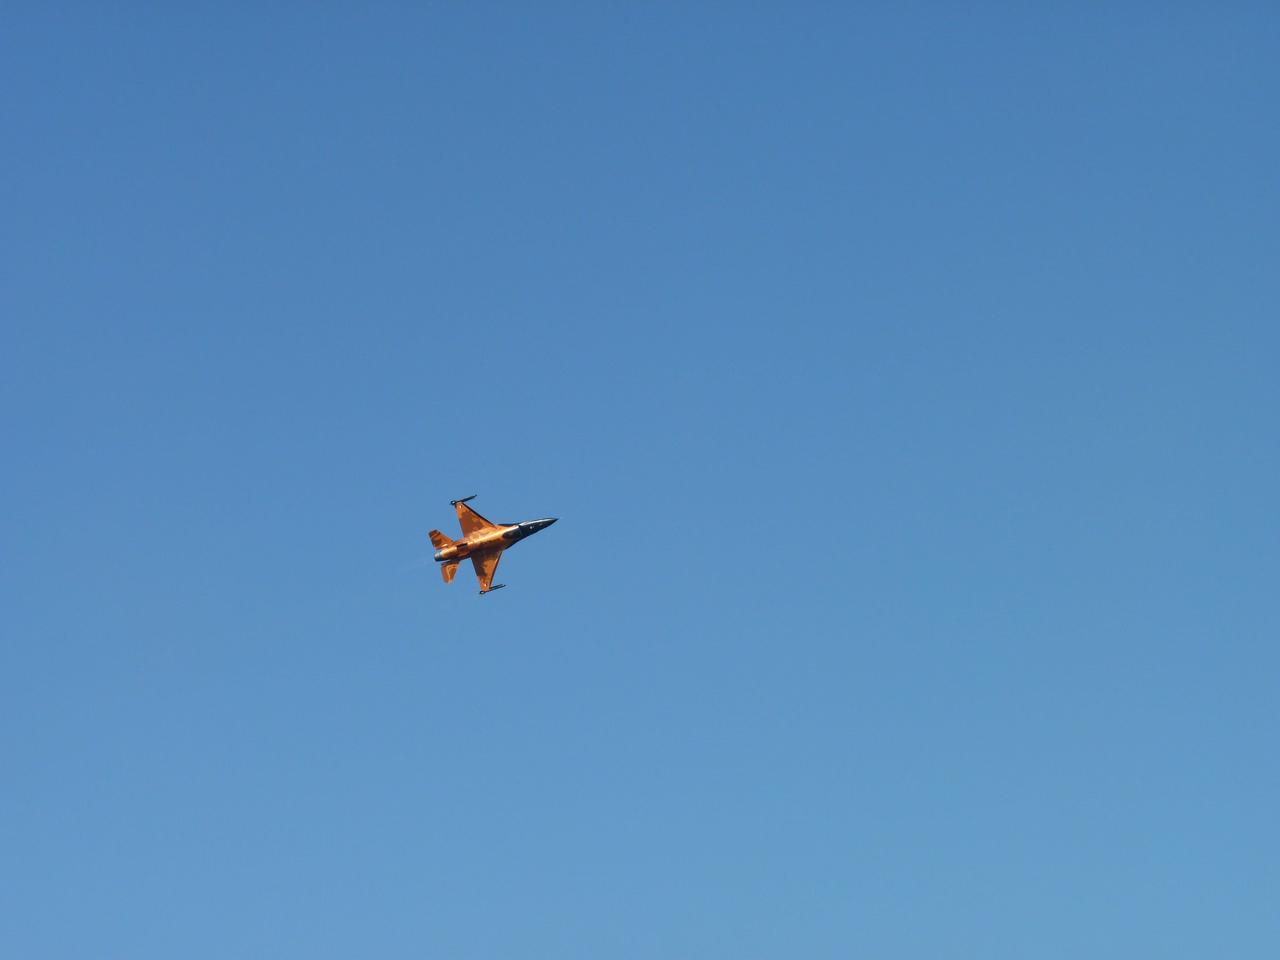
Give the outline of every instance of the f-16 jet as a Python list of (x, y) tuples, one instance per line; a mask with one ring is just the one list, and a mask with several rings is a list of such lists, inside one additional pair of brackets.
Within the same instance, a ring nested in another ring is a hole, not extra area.
[(442, 564), (442, 576), (446, 583), (452, 582), (463, 559), (470, 558), (479, 582), (481, 596), (506, 585), (492, 583), (502, 552), (510, 546), (555, 523), (558, 518), (548, 518), (526, 521), (514, 524), (496, 524), (486, 519), (466, 504), (476, 496), (472, 496), (450, 502), (456, 511), (462, 532), (462, 539), (454, 540), (437, 530), (431, 530), (429, 536), (436, 549), (434, 559)]

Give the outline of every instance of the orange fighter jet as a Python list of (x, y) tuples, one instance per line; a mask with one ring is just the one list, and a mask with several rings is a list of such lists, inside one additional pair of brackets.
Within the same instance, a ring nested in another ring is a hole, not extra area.
[(502, 588), (504, 584), (493, 585), (492, 581), (502, 553), (508, 547), (556, 522), (557, 518), (547, 518), (512, 524), (495, 524), (484, 518), (467, 505), (467, 501), (474, 499), (473, 495), (463, 499), (451, 501), (456, 510), (462, 532), (462, 539), (454, 541), (436, 529), (429, 532), (429, 536), (436, 549), (434, 559), (442, 564), (441, 568), (444, 581), (449, 584), (454, 578), (461, 560), (470, 558), (480, 585), (480, 595)]

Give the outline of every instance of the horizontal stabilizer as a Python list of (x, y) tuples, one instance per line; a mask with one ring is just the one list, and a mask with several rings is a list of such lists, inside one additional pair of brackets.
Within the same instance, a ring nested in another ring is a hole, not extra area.
[(442, 563), (441, 567), (442, 575), (445, 583), (451, 583), (455, 576), (458, 570), (458, 561)]
[(456, 542), (451, 539), (440, 531), (436, 530), (432, 530), (428, 533), (432, 543), (438, 550), (446, 547), (451, 546)]

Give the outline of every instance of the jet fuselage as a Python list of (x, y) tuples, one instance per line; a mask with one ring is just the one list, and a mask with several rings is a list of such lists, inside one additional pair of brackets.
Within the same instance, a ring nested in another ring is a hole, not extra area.
[(489, 549), (504, 549), (538, 532), (556, 522), (557, 518), (545, 518), (509, 525), (503, 525), (471, 534), (435, 552), (434, 559), (438, 562), (451, 562), (467, 558), (474, 553)]

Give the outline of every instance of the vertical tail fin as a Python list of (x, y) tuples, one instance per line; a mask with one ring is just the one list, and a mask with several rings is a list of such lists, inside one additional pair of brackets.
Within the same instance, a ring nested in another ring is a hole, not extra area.
[(456, 542), (438, 530), (432, 530), (428, 533), (432, 543), (438, 550), (452, 545)]
[(453, 562), (446, 562), (441, 565), (442, 576), (445, 583), (451, 583), (455, 576), (458, 570), (459, 562), (454, 560)]

